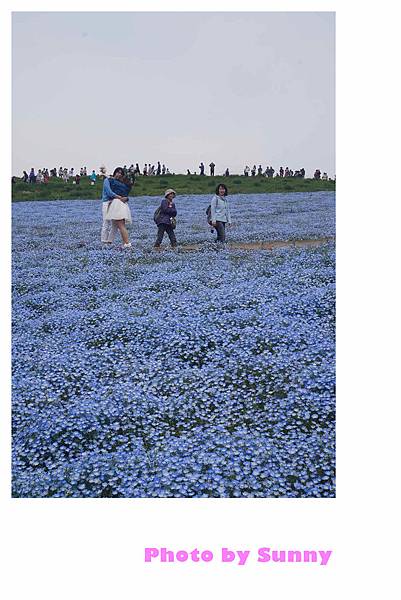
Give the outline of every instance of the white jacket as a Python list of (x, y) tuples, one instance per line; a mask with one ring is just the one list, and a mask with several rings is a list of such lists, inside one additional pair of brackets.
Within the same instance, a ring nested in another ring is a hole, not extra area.
[(231, 224), (231, 216), (229, 207), (227, 197), (223, 197), (215, 195), (214, 196), (211, 201), (211, 222), (214, 223), (217, 221), (227, 222), (227, 223)]

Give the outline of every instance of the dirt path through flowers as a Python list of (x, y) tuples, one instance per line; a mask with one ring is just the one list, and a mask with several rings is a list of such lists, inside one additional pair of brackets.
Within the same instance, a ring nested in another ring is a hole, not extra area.
[[(306, 239), (283, 241), (273, 241), (251, 242), (232, 242), (227, 244), (227, 249), (256, 250), (273, 250), (274, 248), (291, 247), (315, 247), (334, 240), (334, 237), (323, 237), (325, 238), (311, 239)], [(194, 251), (198, 250), (203, 246), (200, 244), (193, 244), (187, 245), (180, 246), (180, 251)]]

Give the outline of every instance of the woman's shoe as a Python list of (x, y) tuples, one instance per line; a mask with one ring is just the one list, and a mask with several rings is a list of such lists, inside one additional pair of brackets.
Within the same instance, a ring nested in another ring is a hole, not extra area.
[(126, 244), (123, 244), (123, 248), (131, 248), (132, 246), (132, 245), (130, 242)]

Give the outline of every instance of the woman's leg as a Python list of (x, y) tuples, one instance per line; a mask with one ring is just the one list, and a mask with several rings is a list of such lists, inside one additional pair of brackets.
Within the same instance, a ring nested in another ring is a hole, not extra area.
[(225, 223), (220, 221), (217, 221), (216, 224), (217, 239), (216, 241), (220, 243), (224, 243), (225, 241)]
[(222, 240), (224, 244), (226, 241), (226, 222), (222, 222), (223, 228), (223, 240)]
[(101, 240), (104, 244), (110, 241), (109, 238), (111, 229), (111, 225), (112, 221), (106, 219), (107, 214), (108, 202), (102, 202), (102, 216), (103, 220), (101, 234)]
[(154, 245), (154, 247), (160, 247), (161, 244), (164, 236), (165, 228), (166, 226), (163, 224), (159, 224), (158, 227), (158, 232), (156, 241)]
[(165, 227), (170, 240), (171, 245), (173, 248), (177, 246), (177, 242), (174, 230), (172, 226), (170, 225)]
[(129, 239), (128, 232), (125, 226), (125, 221), (126, 220), (123, 219), (119, 220), (114, 220), (115, 223), (117, 227), (120, 232), (124, 244), (128, 244), (129, 243)]
[(116, 221), (111, 221), (112, 224), (111, 229), (109, 235), (108, 242), (111, 243), (113, 242), (116, 234), (118, 230), (118, 228), (115, 222)]

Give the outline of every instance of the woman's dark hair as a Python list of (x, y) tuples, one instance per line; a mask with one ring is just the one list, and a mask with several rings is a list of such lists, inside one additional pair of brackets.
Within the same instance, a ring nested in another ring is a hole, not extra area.
[(135, 179), (132, 175), (132, 178), (125, 174), (124, 170), (122, 167), (118, 167), (114, 169), (113, 176), (112, 175), (113, 179), (118, 172), (119, 172), (123, 175), (122, 182), (123, 183), (129, 188), (129, 192), (134, 184)]
[(216, 188), (216, 192), (215, 190), (216, 195), (219, 195), (219, 188), (222, 187), (224, 188), (225, 192), (224, 196), (225, 195), (226, 196), (228, 195), (228, 191), (227, 186), (223, 183), (219, 183)]

